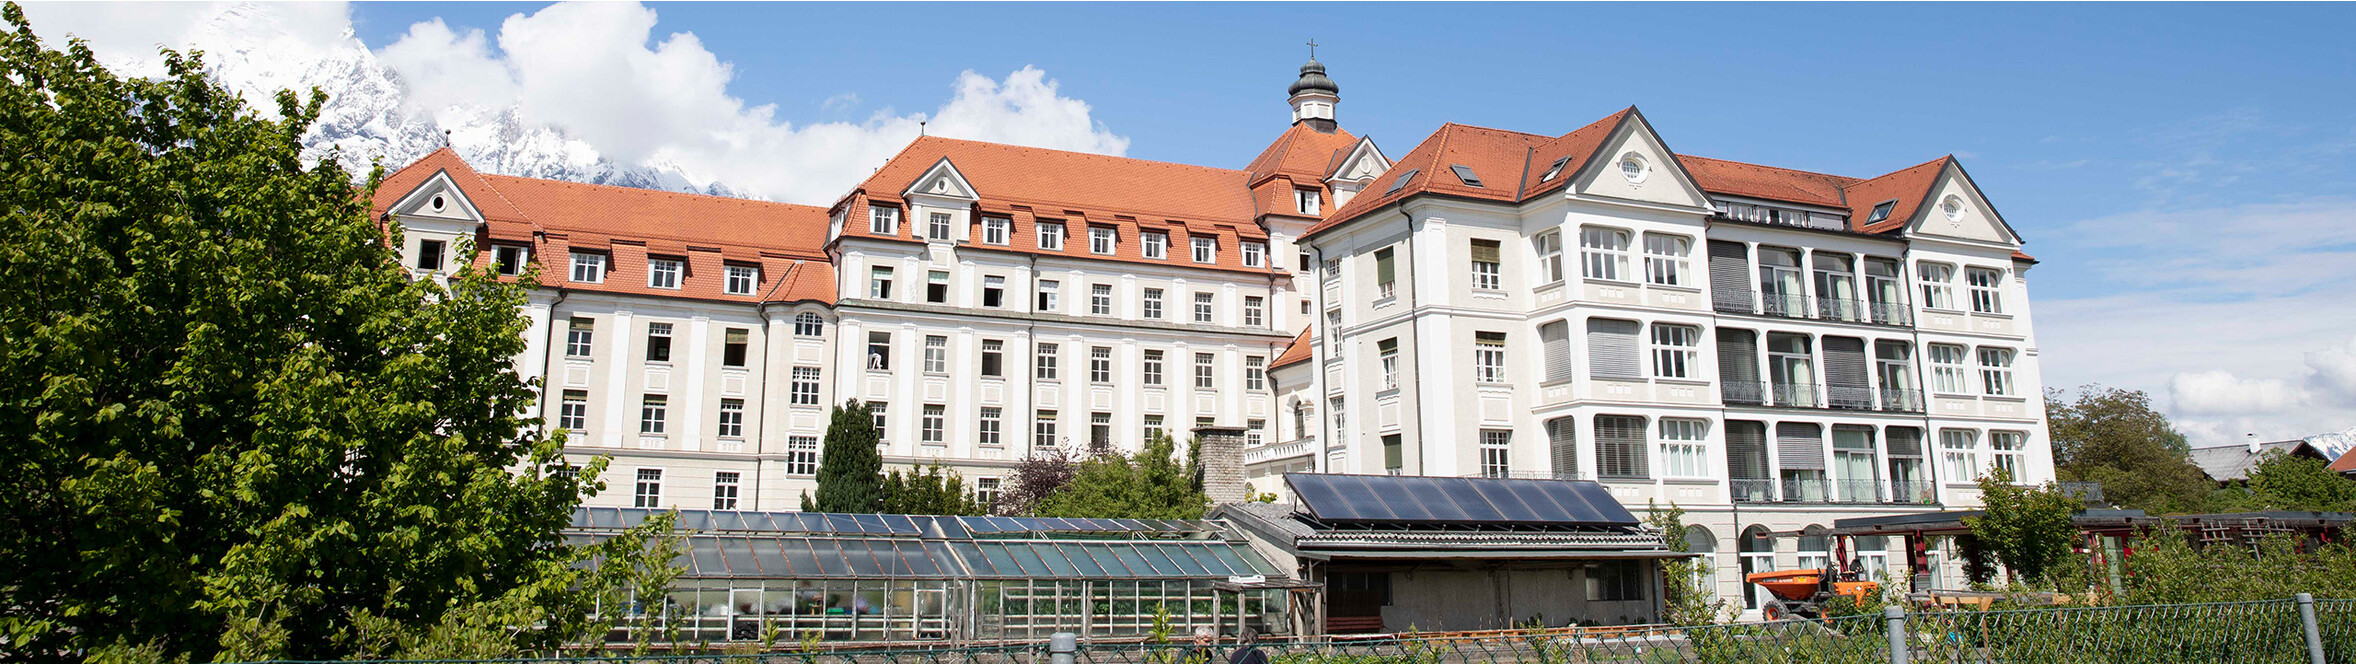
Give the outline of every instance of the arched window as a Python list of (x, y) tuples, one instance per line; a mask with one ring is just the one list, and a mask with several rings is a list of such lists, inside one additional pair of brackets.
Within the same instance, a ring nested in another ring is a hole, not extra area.
[(1798, 547), (1797, 569), (1821, 569), (1830, 567), (1830, 556), (1829, 539), (1826, 529), (1820, 525), (1810, 525), (1801, 530), (1801, 535), (1797, 540)]
[(1753, 525), (1744, 529), (1738, 541), (1739, 557), (1739, 567), (1745, 579), (1744, 605), (1746, 609), (1757, 609), (1769, 596), (1764, 589), (1746, 582), (1749, 574), (1774, 571), (1774, 544), (1765, 526)]
[(1862, 580), (1880, 581), (1884, 575), (1892, 573), (1889, 566), (1889, 537), (1876, 535), (1855, 537), (1851, 542), (1855, 550), (1851, 553), (1856, 563), (1855, 568), (1860, 574)]
[(1697, 560), (1699, 564), (1694, 574), (1697, 588), (1713, 597), (1719, 593), (1716, 583), (1716, 569), (1718, 565), (1718, 559), (1716, 555), (1717, 541), (1713, 533), (1703, 526), (1688, 526), (1686, 530), (1686, 550), (1691, 553), (1702, 554)]
[(805, 311), (795, 316), (795, 335), (799, 337), (822, 337), (824, 330), (824, 321), (818, 313)]

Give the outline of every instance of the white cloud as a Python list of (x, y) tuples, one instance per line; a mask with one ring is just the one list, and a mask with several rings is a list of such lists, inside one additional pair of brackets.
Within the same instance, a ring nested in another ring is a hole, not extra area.
[(2258, 379), (2242, 378), (2223, 370), (2178, 373), (2170, 382), (2170, 399), (2177, 411), (2194, 415), (2267, 413), (2284, 411), (2307, 403), (2310, 397), (2303, 389), (2283, 379)]
[(2325, 347), (2305, 353), (2305, 364), (2313, 372), (2308, 379), (2309, 387), (2320, 397), (2333, 400), (2342, 405), (2356, 407), (2356, 337), (2350, 337), (2346, 342)]

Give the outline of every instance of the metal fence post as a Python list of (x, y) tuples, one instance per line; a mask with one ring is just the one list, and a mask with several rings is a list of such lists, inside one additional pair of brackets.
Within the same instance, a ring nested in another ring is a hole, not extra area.
[(1050, 654), (1050, 664), (1074, 664), (1077, 645), (1077, 638), (1074, 633), (1066, 632), (1058, 632), (1050, 635), (1048, 650)]
[(2294, 597), (2305, 638), (2310, 664), (2322, 664), (2326, 662), (2313, 596), (2309, 593), (2296, 593)]
[(1895, 605), (1884, 606), (1884, 616), (1886, 622), (1890, 664), (1909, 664), (1910, 658), (1904, 609)]

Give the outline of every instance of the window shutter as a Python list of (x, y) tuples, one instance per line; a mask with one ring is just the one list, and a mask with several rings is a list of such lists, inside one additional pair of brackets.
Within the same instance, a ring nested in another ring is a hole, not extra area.
[(1822, 344), (1825, 355), (1826, 384), (1833, 386), (1864, 388), (1869, 386), (1869, 369), (1863, 341), (1858, 338), (1827, 336), (1822, 338)]
[(1575, 432), (1576, 417), (1563, 417), (1545, 421), (1550, 446), (1552, 469), (1557, 478), (1575, 478), (1579, 474), (1577, 447)]
[(1571, 379), (1573, 375), (1572, 361), (1567, 322), (1559, 320), (1541, 325), (1539, 329), (1544, 351), (1545, 373), (1545, 381), (1552, 382)]
[(1471, 260), (1478, 262), (1486, 262), (1495, 263), (1500, 262), (1500, 243), (1492, 240), (1471, 240)]
[(1756, 334), (1748, 330), (1719, 328), (1717, 332), (1719, 359), (1719, 371), (1722, 382), (1729, 385), (1744, 385), (1756, 389), (1754, 384), (1759, 381), (1758, 352)]
[(1598, 473), (1601, 477), (1624, 478), (1643, 478), (1648, 476), (1649, 467), (1646, 461), (1645, 418), (1628, 416), (1597, 416), (1595, 435), (1597, 443)]
[(1376, 257), (1377, 267), (1377, 277), (1378, 283), (1391, 282), (1395, 281), (1395, 264), (1392, 251), (1387, 249), (1377, 253)]
[(1734, 479), (1769, 479), (1765, 427), (1761, 422), (1729, 421), (1725, 423), (1728, 450), (1728, 467), (1730, 476)]
[(1602, 319), (1588, 319), (1588, 338), (1591, 376), (1599, 378), (1640, 378), (1639, 342), (1640, 324), (1633, 321)]
[(1746, 245), (1738, 242), (1714, 241), (1708, 243), (1708, 258), (1713, 301), (1733, 306), (1737, 302), (1741, 310), (1748, 311), (1752, 291)]
[(1787, 470), (1826, 470), (1821, 427), (1815, 424), (1797, 423), (1779, 423), (1776, 428), (1777, 448), (1781, 468)]
[(1908, 427), (1889, 427), (1884, 430), (1889, 456), (1893, 458), (1914, 459), (1922, 459), (1922, 435), (1919, 429)]

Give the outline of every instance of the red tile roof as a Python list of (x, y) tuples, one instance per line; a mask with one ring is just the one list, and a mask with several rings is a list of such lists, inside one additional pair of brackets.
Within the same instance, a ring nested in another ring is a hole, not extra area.
[(1853, 178), (1694, 156), (1679, 155), (1678, 160), (1700, 187), (1709, 192), (1780, 201), (1793, 202), (1845, 209), (1849, 206), (1843, 199), (1843, 188), (1860, 181)]
[(1305, 328), (1270, 365), (1271, 369), (1282, 367), (1311, 360), (1313, 353), (1313, 345), (1312, 336), (1313, 326)]
[(2356, 472), (2356, 451), (2342, 453), (2329, 465), (2328, 469), (2335, 472), (2344, 473)]
[[(1857, 182), (1847, 187), (1848, 204), (1851, 228), (1859, 232), (1880, 233), (1902, 229), (1914, 216), (1929, 195), (1932, 186), (1940, 172), (1952, 161), (1952, 156), (1937, 159), (1874, 178)], [(1884, 201), (1897, 201), (1890, 215), (1883, 221), (1867, 224), (1872, 209)]]
[[(1448, 123), (1396, 161), (1386, 173), (1375, 179), (1368, 189), (1304, 234), (1312, 235), (1340, 225), (1412, 195), (1431, 193), (1508, 202), (1518, 201), (1518, 186), (1533, 151), (1555, 139), (1546, 136)], [(1476, 187), (1464, 182), (1451, 167), (1466, 166), (1482, 184)], [(1395, 186), (1402, 177), (1408, 180), (1405, 186)]]
[[(542, 283), (572, 290), (744, 302), (834, 300), (833, 274), (822, 248), (828, 222), (825, 209), (808, 206), (478, 173), (445, 147), (387, 176), (370, 201), (378, 216), (438, 173), (446, 173), (484, 217), (487, 241), (530, 245), (543, 264)], [(567, 255), (576, 248), (609, 254), (609, 270), (602, 284), (565, 281), (567, 263), (546, 258)], [(649, 255), (678, 258), (687, 262), (680, 289), (661, 289), (645, 286)], [(724, 265), (759, 266), (762, 282), (750, 296), (723, 293)], [(477, 252), (477, 266), (488, 267), (492, 252)]]

